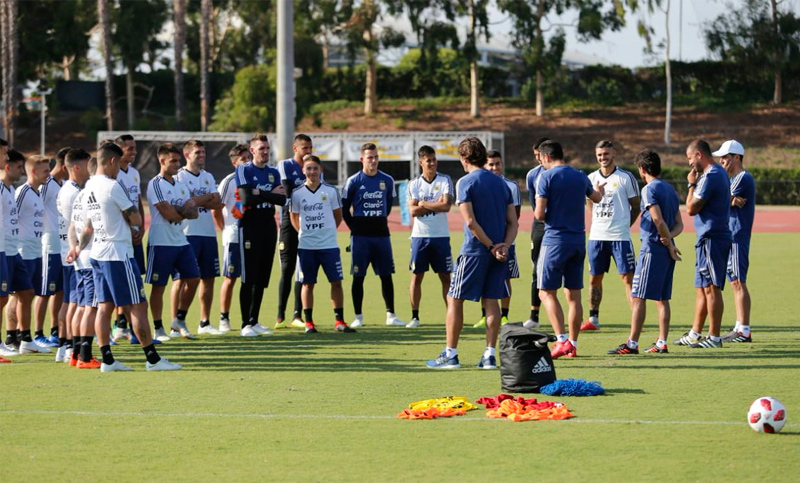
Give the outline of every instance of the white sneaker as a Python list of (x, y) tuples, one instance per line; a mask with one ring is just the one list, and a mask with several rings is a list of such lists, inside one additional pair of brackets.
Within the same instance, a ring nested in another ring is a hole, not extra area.
[(1, 342), (0, 343), (0, 357), (13, 357), (19, 355), (17, 351), (16, 351), (12, 348)]
[(209, 323), (208, 325), (199, 327), (198, 332), (198, 334), (216, 335), (220, 335), (224, 333), (218, 330), (214, 327), (214, 326)]
[(404, 327), (409, 328), (416, 328), (420, 326), (420, 322), (419, 319), (415, 318), (411, 318), (413, 319)]
[(55, 362), (64, 362), (64, 359), (66, 351), (66, 346), (62, 346), (57, 349), (55, 357)]
[(67, 348), (64, 355), (64, 359), (63, 362), (69, 364), (70, 361), (72, 357), (73, 349), (71, 348)]
[[(155, 339), (160, 341), (163, 342), (170, 341), (171, 337), (167, 334), (164, 328), (162, 327), (163, 328), (156, 329), (153, 334)], [(177, 336), (180, 336), (180, 333), (178, 332)]]
[(355, 319), (348, 325), (352, 328), (363, 327), (363, 315), (357, 315)]
[(389, 326), (406, 326), (406, 322), (405, 322), (400, 319), (393, 313), (387, 313), (386, 321), (386, 325)]
[(156, 364), (146, 363), (146, 371), (170, 371), (179, 370), (183, 367), (178, 364), (172, 363), (167, 359), (162, 357)]
[(113, 332), (113, 336), (112, 336), (115, 341), (119, 341), (123, 339), (130, 339), (131, 337), (131, 333), (130, 329), (126, 328), (122, 328), (116, 327)]
[(22, 341), (20, 344), (19, 354), (38, 353), (49, 353), (52, 351), (48, 348), (40, 345), (34, 342), (30, 342)]
[(101, 364), (100, 371), (103, 372), (128, 371), (132, 371), (132, 368), (122, 363), (115, 359), (114, 363), (109, 365), (104, 363)]
[(243, 337), (256, 337), (259, 335), (253, 328), (253, 326), (249, 325), (242, 328), (240, 334)]
[(258, 335), (266, 335), (273, 334), (273, 331), (265, 327), (259, 323), (257, 323), (250, 326), (254, 332), (255, 331)]
[(169, 334), (169, 337), (172, 338), (177, 338), (181, 337), (181, 333), (177, 330), (171, 330)]
[(179, 332), (181, 337), (182, 337), (189, 340), (195, 340), (196, 336), (191, 333), (188, 329), (182, 328)]
[(537, 321), (533, 321), (532, 319), (528, 319), (523, 323), (523, 327), (530, 329), (539, 328), (541, 324)]
[(228, 319), (221, 319), (219, 323), (219, 329), (218, 329), (220, 333), (227, 333), (231, 331), (230, 322)]

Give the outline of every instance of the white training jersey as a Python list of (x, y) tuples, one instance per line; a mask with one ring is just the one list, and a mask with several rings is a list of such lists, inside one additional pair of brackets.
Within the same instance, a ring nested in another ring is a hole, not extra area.
[(80, 191), (80, 187), (76, 182), (69, 180), (61, 188), (58, 194), (57, 200), (57, 206), (59, 214), (59, 230), (60, 250), (62, 265), (68, 266), (66, 259), (69, 252), (69, 243), (67, 236), (69, 225), (72, 219), (72, 213), (74, 201)]
[(85, 216), (91, 220), (94, 234), (90, 251), (90, 258), (100, 261), (126, 261), (133, 257), (133, 252), (131, 228), (122, 214), (133, 206), (128, 194), (123, 186), (115, 180), (104, 175), (96, 175), (89, 180), (84, 188), (83, 203), (83, 209)]
[(42, 241), (44, 221), (44, 208), (39, 193), (28, 184), (26, 183), (17, 188), (15, 196), (17, 206), (19, 235), (18, 240), (18, 252), (24, 260), (30, 260), (42, 257)]
[[(216, 183), (214, 177), (209, 172), (202, 170), (197, 174), (195, 174), (185, 168), (181, 168), (175, 178), (186, 186), (189, 191), (189, 197), (198, 196), (216, 192)], [(211, 211), (202, 207), (198, 207), (198, 215), (197, 219), (183, 221), (183, 227), (184, 233), (188, 236), (199, 236), (216, 237), (216, 232)]]
[(180, 222), (174, 223), (167, 220), (161, 215), (155, 205), (159, 203), (166, 202), (177, 207), (183, 206), (190, 198), (189, 191), (187, 187), (175, 178), (171, 181), (158, 174), (148, 184), (147, 197), (151, 219), (150, 230), (148, 237), (148, 245), (159, 246), (183, 246), (189, 244)]
[(307, 249), (324, 249), (337, 248), (337, 229), (333, 211), (342, 207), (341, 199), (338, 190), (333, 186), (322, 182), (314, 192), (306, 184), (294, 190), (291, 197), (291, 212), (299, 214), (300, 228), (298, 235), (298, 248)]
[(588, 175), (592, 185), (605, 183), (605, 193), (602, 200), (598, 203), (593, 204), (592, 213), (592, 221), (589, 240), (608, 241), (630, 241), (630, 217), (631, 207), (630, 198), (639, 197), (639, 189), (638, 184), (632, 173), (617, 167), (608, 177), (603, 176), (599, 169)]
[(225, 177), (220, 183), (218, 187), (218, 191), (220, 195), (223, 206), (222, 211), (224, 222), (224, 228), (222, 234), (222, 240), (225, 245), (239, 242), (238, 225), (237, 219), (233, 217), (232, 210), (235, 204), (236, 192), (236, 187), (235, 172)]
[(15, 199), (15, 194), (12, 188), (7, 187), (4, 182), (0, 182), (0, 193), (2, 205), (3, 218), (3, 222), (2, 226), (4, 231), (4, 235), (2, 239), (4, 250), (7, 256), (15, 256), (18, 252), (18, 235), (19, 231), (18, 224), (17, 207)]
[[(75, 234), (78, 239), (86, 226), (87, 214), (84, 199), (86, 191), (82, 190), (75, 196), (71, 212), (71, 221), (74, 228)], [(73, 264), (76, 270), (82, 270), (91, 269), (91, 254), (92, 242), (91, 239), (81, 251), (78, 257)]]
[(59, 238), (59, 212), (57, 206), (57, 198), (62, 186), (56, 179), (50, 176), (45, 183), (39, 187), (39, 192), (42, 203), (44, 207), (43, 231), (42, 242), (43, 255), (55, 254), (59, 254), (61, 250)]
[(117, 181), (121, 183), (125, 189), (131, 201), (138, 210), (139, 205), (139, 201), (141, 194), (141, 178), (138, 170), (131, 165), (130, 164), (127, 170), (120, 169), (117, 175)]
[[(407, 188), (408, 198), (419, 201), (434, 202), (438, 200), (444, 195), (448, 195), (454, 200), (454, 189), (452, 180), (449, 175), (438, 173), (430, 183), (421, 175), (408, 183)], [(449, 238), (448, 212), (437, 212), (414, 217), (411, 238)]]

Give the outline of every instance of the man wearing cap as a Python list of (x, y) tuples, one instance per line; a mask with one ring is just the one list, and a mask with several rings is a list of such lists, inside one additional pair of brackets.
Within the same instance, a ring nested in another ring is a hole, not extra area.
[[(697, 139), (690, 143), (686, 150), (686, 155), (691, 168), (687, 177), (688, 183), (688, 191), (686, 205), (688, 214), (694, 217), (694, 225), (697, 233), (695, 278), (696, 298), (695, 314), (692, 329), (674, 343), (695, 348), (722, 348), (722, 341), (720, 331), (724, 306), (722, 296), (727, 260), (731, 247), (731, 232), (728, 225), (730, 202), (730, 181), (723, 168), (715, 162), (707, 142)], [(700, 336), (707, 316), (709, 320), (709, 331), (706, 337)]]
[(755, 208), (756, 188), (753, 176), (743, 168), (744, 146), (736, 140), (728, 140), (712, 155), (720, 158), (720, 162), (730, 177), (730, 211), (728, 222), (733, 240), (727, 263), (727, 276), (733, 288), (736, 313), (736, 322), (734, 328), (722, 337), (722, 341), (735, 343), (752, 342), (750, 327), (750, 314), (751, 300), (746, 281), (749, 264), (749, 248)]

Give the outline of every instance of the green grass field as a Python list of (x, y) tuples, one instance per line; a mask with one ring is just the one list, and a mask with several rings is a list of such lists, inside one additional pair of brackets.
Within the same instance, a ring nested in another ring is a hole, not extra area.
[[(608, 391), (606, 396), (583, 398), (539, 398), (566, 402), (576, 417), (570, 421), (515, 422), (487, 419), (481, 409), (453, 419), (410, 421), (394, 418), (410, 401), (454, 394), (474, 399), (500, 393), (499, 372), (475, 369), (483, 346), (482, 332), (467, 328), (459, 348), (463, 370), (438, 372), (424, 369), (424, 362), (444, 347), (443, 309), (435, 276), (427, 277), (420, 329), (385, 327), (378, 280), (371, 277), (366, 289), (365, 326), (358, 334), (333, 333), (326, 284), (318, 286), (315, 316), (322, 333), (308, 337), (296, 328), (251, 340), (232, 335), (164, 343), (159, 352), (185, 367), (176, 373), (145, 373), (142, 350), (127, 343), (113, 348), (119, 359), (133, 366), (136, 372), (107, 374), (78, 370), (52, 362), (52, 355), (27, 355), (0, 367), (0, 454), (2, 481), (398, 481), (788, 481), (796, 481), (800, 472), (800, 349), (800, 318), (793, 302), (800, 263), (800, 234), (755, 234), (749, 283), (753, 298), (754, 344), (731, 344), (722, 350), (700, 351), (673, 346), (671, 355), (607, 356), (606, 351), (627, 339), (629, 312), (617, 275), (608, 276), (601, 314), (602, 332), (582, 334), (578, 359), (556, 361), (557, 377), (599, 380)], [(694, 301), (692, 233), (678, 239), (685, 257), (675, 273), (672, 335), (676, 337), (689, 328)], [(789, 423), (779, 435), (758, 435), (747, 426), (744, 415), (753, 399), (767, 394), (778, 398), (788, 407)], [(397, 272), (395, 283), (398, 314), (408, 320), (408, 233), (393, 235)], [(524, 320), (528, 316), (530, 269), (526, 232), (519, 237), (522, 278), (513, 284), (512, 320)], [(264, 325), (273, 323), (278, 278), (275, 273), (262, 310)], [(655, 309), (651, 308), (642, 342), (647, 347), (656, 337)], [(735, 321), (730, 287), (726, 287), (725, 329)], [(478, 304), (467, 305), (467, 324), (479, 318)], [(353, 316), (346, 279), (346, 319)], [(189, 326), (196, 330), (198, 308), (194, 306)], [(462, 236), (454, 235), (454, 248)]]

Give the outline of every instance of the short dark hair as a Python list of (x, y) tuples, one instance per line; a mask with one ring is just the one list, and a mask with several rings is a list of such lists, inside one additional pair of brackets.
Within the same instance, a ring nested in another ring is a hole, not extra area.
[(419, 158), (426, 157), (431, 155), (435, 155), (435, 151), (432, 146), (426, 145), (424, 145), (419, 148), (417, 153), (418, 157)]
[(260, 133), (255, 133), (250, 140), (251, 144), (256, 141), (260, 141), (269, 143), (269, 139), (267, 135), (268, 134)]
[(321, 161), (320, 160), (317, 156), (309, 154), (310, 155), (306, 155), (302, 158), (304, 162), (311, 161), (321, 165)]
[(65, 161), (66, 156), (68, 153), (72, 148), (70, 147), (64, 147), (59, 150), (56, 155), (56, 159), (58, 163), (64, 163)]
[(83, 149), (78, 148), (76, 149), (71, 149), (65, 154), (64, 161), (67, 167), (73, 167), (76, 163), (88, 161), (91, 157), (91, 154), (87, 151)]
[(710, 157), (712, 156), (712, 152), (709, 144), (705, 141), (701, 139), (695, 139), (688, 145), (687, 149), (694, 151), (700, 151), (703, 156)]
[(487, 159), (490, 158), (500, 158), (502, 161), (502, 157), (500, 152), (496, 150), (488, 150), (487, 153)]
[(364, 154), (364, 151), (369, 150), (373, 150), (377, 151), (377, 146), (373, 143), (364, 143), (360, 148), (360, 153)]
[(165, 155), (174, 153), (180, 155), (182, 154), (181, 150), (173, 143), (165, 143), (160, 145), (157, 151), (157, 158)]
[(228, 156), (231, 158), (240, 157), (245, 153), (249, 153), (249, 145), (242, 143), (236, 145), (229, 151)]
[(645, 149), (636, 154), (634, 158), (634, 163), (637, 167), (641, 168), (648, 174), (657, 178), (661, 173), (661, 161), (658, 153), (650, 149)]
[(132, 135), (128, 134), (123, 134), (119, 136), (113, 141), (119, 145), (121, 145), (128, 141), (134, 141), (134, 137)]
[(562, 146), (557, 141), (548, 140), (539, 145), (539, 150), (542, 155), (546, 155), (555, 160), (564, 160), (563, 150)]
[(8, 158), (9, 158), (7, 162), (23, 162), (25, 161), (25, 157), (22, 153), (15, 149), (10, 149), (8, 152)]
[(301, 133), (295, 136), (293, 140), (293, 145), (299, 143), (297, 142), (301, 141), (312, 143), (311, 137), (305, 134)]
[(9, 145), (8, 141), (2, 138), (0, 138), (0, 147), (9, 146)]
[(550, 141), (551, 139), (547, 137), (541, 137), (543, 138), (539, 138), (533, 146), (532, 149), (534, 150), (538, 150), (542, 143), (547, 142), (545, 141)]
[(204, 143), (202, 141), (195, 139), (190, 139), (183, 144), (183, 149), (184, 151), (197, 147), (205, 147)]
[(484, 167), (487, 161), (486, 149), (481, 140), (475, 137), (468, 137), (461, 141), (458, 147), (458, 152), (460, 156), (466, 159), (468, 164), (478, 167)]
[(120, 146), (113, 142), (106, 142), (101, 144), (97, 152), (97, 156), (98, 164), (103, 166), (107, 165), (111, 158), (116, 157), (122, 157), (124, 153)]
[(595, 145), (595, 149), (612, 148), (614, 147), (612, 141), (608, 140), (601, 140)]

